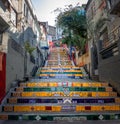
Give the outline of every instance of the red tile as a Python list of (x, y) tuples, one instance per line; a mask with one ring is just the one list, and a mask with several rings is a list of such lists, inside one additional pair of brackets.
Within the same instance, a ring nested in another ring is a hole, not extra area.
[(46, 106), (46, 110), (52, 110), (52, 107), (50, 106)]
[(85, 106), (85, 110), (91, 110), (91, 106)]

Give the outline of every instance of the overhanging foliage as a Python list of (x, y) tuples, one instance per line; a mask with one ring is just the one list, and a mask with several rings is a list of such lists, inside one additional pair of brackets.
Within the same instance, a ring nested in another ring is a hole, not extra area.
[(61, 28), (63, 29), (63, 37), (64, 35), (62, 42), (68, 44), (70, 47), (70, 45), (75, 46), (77, 46), (78, 47), (80, 51), (84, 51), (84, 47), (86, 43), (87, 35), (86, 18), (85, 14), (82, 7), (78, 6), (73, 7), (72, 5), (68, 5), (70, 6), (66, 6), (66, 8), (62, 10), (63, 9), (58, 8), (54, 11), (60, 12), (59, 13), (57, 17), (57, 25)]

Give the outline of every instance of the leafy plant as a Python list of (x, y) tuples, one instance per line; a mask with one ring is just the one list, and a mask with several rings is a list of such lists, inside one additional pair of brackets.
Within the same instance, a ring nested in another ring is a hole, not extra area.
[(31, 47), (30, 43), (27, 41), (25, 43), (25, 49), (31, 56), (32, 54), (32, 53), (36, 48), (35, 47)]

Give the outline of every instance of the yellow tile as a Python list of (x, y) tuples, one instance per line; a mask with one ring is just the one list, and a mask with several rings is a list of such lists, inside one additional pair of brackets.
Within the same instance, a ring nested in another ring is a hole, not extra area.
[(41, 111), (41, 106), (35, 106), (34, 109), (34, 111), (39, 112)]
[(9, 103), (17, 103), (17, 98), (9, 98)]
[(20, 97), (21, 95), (21, 93), (19, 92), (14, 92), (13, 95), (13, 97)]
[(109, 92), (92, 92), (92, 97), (105, 97), (109, 96)]
[(113, 91), (112, 87), (107, 87), (105, 88), (107, 92), (112, 92)]
[(115, 103), (120, 103), (120, 98), (115, 98)]
[(35, 112), (40, 111), (45, 111), (45, 106), (34, 106), (34, 111), (37, 111)]
[(89, 87), (89, 84), (87, 83), (83, 83), (82, 86), (85, 87)]
[(91, 106), (91, 111), (102, 111), (102, 107), (100, 106)]
[(33, 92), (22, 92), (21, 95), (23, 97), (32, 97), (33, 96)]
[(44, 83), (39, 83), (39, 86), (43, 87), (47, 87), (48, 85), (48, 83), (42, 82)]
[(17, 89), (16, 87), (16, 92), (22, 92), (23, 91), (23, 87), (18, 87)]
[(57, 83), (49, 83), (49, 87), (56, 87), (57, 85)]
[(7, 112), (12, 112), (13, 110), (13, 106), (4, 106), (4, 111)]
[(60, 112), (61, 110), (61, 106), (52, 106), (52, 111), (55, 111)]
[(75, 82), (77, 83), (73, 82), (72, 85), (74, 87), (81, 87), (81, 83)]
[(45, 106), (41, 106), (41, 111), (45, 111)]
[(109, 96), (113, 96), (113, 97), (117, 96), (117, 93), (115, 92), (109, 92)]
[(90, 84), (94, 87), (101, 87), (101, 83), (92, 83)]
[(31, 106), (14, 106), (14, 112), (27, 112), (31, 111)]
[(83, 74), (75, 74), (75, 76), (83, 76)]
[(79, 92), (79, 95), (82, 97), (88, 97), (88, 92)]
[(29, 83), (28, 82), (27, 87), (35, 87), (35, 83)]
[(85, 106), (76, 106), (76, 111), (85, 111)]

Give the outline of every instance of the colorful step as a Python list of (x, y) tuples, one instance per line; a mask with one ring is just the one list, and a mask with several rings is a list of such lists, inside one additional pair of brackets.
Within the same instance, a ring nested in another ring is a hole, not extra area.
[(106, 113), (102, 114), (104, 113), (98, 114), (99, 113), (91, 114), (75, 114), (77, 113), (70, 115), (72, 114), (68, 115), (63, 114), (65, 113), (54, 115), (56, 114), (52, 114), (48, 113), (49, 114), (33, 114), (35, 115), (31, 114), (25, 114), (21, 115), (21, 114), (16, 115), (10, 114), (9, 115), (5, 114), (0, 115), (0, 120), (33, 120), (42, 121), (42, 122), (46, 120), (47, 121), (66, 121), (64, 120), (69, 121), (76, 121), (91, 120), (116, 120), (120, 119), (120, 114), (114, 114), (116, 113), (108, 114), (109, 113), (105, 114)]
[(57, 71), (52, 72), (54, 71), (50, 71), (44, 72), (46, 71), (43, 72), (42, 70), (39, 74), (41, 75), (42, 74), (82, 74), (82, 72), (63, 72), (65, 71), (60, 72), (61, 70)]
[(12, 91), (11, 96), (16, 97), (48, 97), (49, 96), (50, 97), (55, 96), (53, 97), (59, 96), (66, 97), (67, 96), (71, 97), (75, 96), (84, 97), (117, 97), (117, 93), (115, 92), (84, 92), (86, 91), (78, 92), (73, 91), (75, 92), (67, 92), (69, 91), (61, 92), (46, 92), (40, 91), (42, 92), (13, 92)]
[(108, 83), (101, 83), (87, 82), (29, 82), (27, 83), (20, 83), (19, 86), (22, 87), (53, 87), (64, 86), (79, 87), (108, 87)]
[(31, 112), (35, 111), (33, 112), (47, 111), (56, 112), (60, 112), (61, 110), (61, 106), (42, 106), (44, 105), (40, 106), (36, 105), (37, 106), (32, 106), (26, 105), (28, 106), (22, 105), (23, 106), (19, 105), (13, 106), (6, 106), (8, 105), (4, 106), (3, 105), (2, 110), (5, 112)]
[(104, 111), (108, 112), (106, 111), (118, 111), (119, 113), (120, 109), (120, 105), (113, 104), (111, 105), (62, 105), (64, 106), (58, 105), (51, 106), (47, 105), (48, 106), (42, 105), (8, 105), (2, 106), (2, 111), (7, 112), (39, 112), (43, 111), (58, 112), (67, 111), (71, 111), (75, 112), (74, 111), (78, 112), (82, 111), (80, 112), (89, 112), (87, 111), (93, 112), (100, 111), (104, 112)]
[(30, 104), (37, 103), (64, 103), (68, 102), (73, 104), (86, 103), (95, 103), (99, 104), (98, 103), (102, 104), (107, 103), (120, 103), (120, 98), (16, 98), (12, 97), (14, 98), (9, 98), (7, 99), (7, 103), (13, 104), (22, 103), (20, 104), (30, 103), (28, 104), (32, 103)]
[[(40, 77), (42, 77), (45, 76), (43, 77), (49, 76), (53, 77), (57, 76), (60, 76), (62, 75), (61, 74), (56, 73), (58, 74), (39, 74)], [(76, 78), (76, 76), (81, 77), (84, 75), (82, 74), (66, 74), (61, 76), (63, 76), (64, 77), (71, 77), (75, 76)]]
[(49, 91), (54, 92), (61, 91), (65, 92), (66, 91), (108, 91), (108, 92), (112, 91), (112, 88), (110, 87), (40, 87), (42, 88), (38, 87), (31, 87), (23, 88), (19, 87), (21, 88), (15, 88), (15, 92), (16, 91), (20, 92), (18, 91), (23, 92), (21, 91), (26, 92), (33, 91), (31, 92), (45, 91)]
[[(43, 67), (42, 70), (57, 70), (61, 69), (57, 66), (55, 67)], [(80, 70), (80, 68), (71, 66), (72, 67), (65, 67), (65, 66), (61, 68), (64, 70), (72, 70), (70, 69), (74, 70), (72, 69), (76, 70)]]
[[(67, 120), (71, 121), (88, 120), (116, 120), (120, 119), (120, 98), (116, 92), (110, 87), (108, 83), (98, 82), (90, 82), (87, 80), (82, 80), (85, 82), (80, 82), (77, 80), (78, 82), (74, 82), (72, 81), (76, 79), (74, 78), (80, 78), (81, 80), (80, 81), (84, 78), (84, 76), (80, 68), (72, 65), (73, 63), (70, 59), (66, 51), (63, 50), (63, 48), (59, 48), (55, 49), (53, 47), (52, 54), (49, 55), (49, 60), (44, 64), (47, 66), (39, 69), (38, 70), (36, 74), (37, 80), (33, 80), (36, 82), (33, 82), (19, 83), (19, 87), (17, 87), (10, 91), (11, 95), (7, 99), (5, 104), (1, 106), (2, 110), (0, 114), (0, 120), (38, 120), (36, 121), (44, 120), (57, 121), (55, 120), (62, 121)], [(66, 82), (58, 82), (57, 77), (59, 80), (64, 77), (65, 81)], [(49, 79), (53, 80), (51, 79), (54, 78), (55, 82), (49, 81)], [(45, 78), (45, 80), (41, 80), (40, 78)], [(44, 82), (48, 78), (48, 82)], [(66, 80), (70, 77), (69, 81)]]

